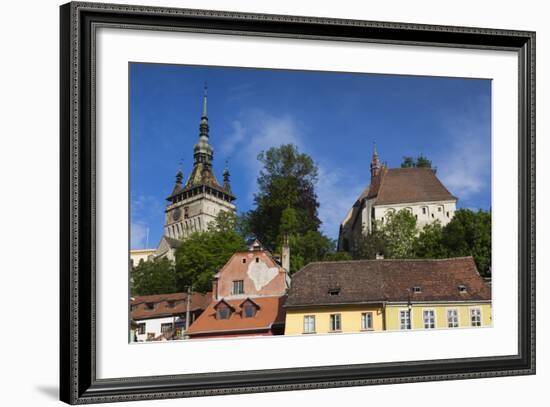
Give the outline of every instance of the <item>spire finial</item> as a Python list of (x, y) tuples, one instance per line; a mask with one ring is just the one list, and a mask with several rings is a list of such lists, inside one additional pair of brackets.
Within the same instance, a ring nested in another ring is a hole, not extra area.
[(204, 91), (203, 108), (202, 117), (205, 118), (207, 117), (207, 92), (208, 86), (207, 88), (207, 83), (205, 80), (204, 87)]
[(373, 157), (378, 156), (376, 145), (376, 141), (373, 141)]
[(228, 161), (226, 158), (225, 163), (225, 167), (223, 173), (224, 187), (227, 191), (231, 191), (230, 182), (230, 173), (228, 167)]

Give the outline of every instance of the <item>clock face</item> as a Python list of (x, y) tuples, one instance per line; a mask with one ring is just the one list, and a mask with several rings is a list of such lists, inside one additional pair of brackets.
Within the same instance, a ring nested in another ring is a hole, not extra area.
[(174, 221), (176, 221), (180, 219), (181, 215), (181, 211), (179, 207), (173, 210), (172, 217)]

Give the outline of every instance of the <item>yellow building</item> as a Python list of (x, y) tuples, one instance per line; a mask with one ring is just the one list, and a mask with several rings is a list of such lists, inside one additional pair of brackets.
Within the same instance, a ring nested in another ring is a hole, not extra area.
[(465, 258), (417, 260), (370, 260), (311, 263), (294, 275), (286, 304), (285, 335), (320, 334), (347, 332), (363, 332), (387, 330), (430, 329), (451, 329), (492, 325), (491, 304), (491, 290), (478, 273), (472, 257)]

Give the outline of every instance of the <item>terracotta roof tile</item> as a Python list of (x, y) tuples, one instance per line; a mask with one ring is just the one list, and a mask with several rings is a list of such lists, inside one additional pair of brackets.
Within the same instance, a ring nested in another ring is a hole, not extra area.
[(243, 310), (240, 308), (243, 303), (243, 299), (228, 300), (223, 300), (237, 311), (232, 312), (229, 319), (221, 320), (216, 318), (216, 312), (215, 307), (218, 302), (222, 300), (212, 302), (208, 307), (191, 326), (189, 329), (189, 335), (197, 335), (203, 333), (229, 333), (233, 332), (269, 330), (275, 324), (283, 324), (285, 319), (285, 314), (283, 306), (286, 299), (285, 295), (280, 297), (256, 297), (251, 299), (259, 308), (254, 317), (247, 318), (243, 316)]
[[(375, 302), (408, 301), (409, 291), (414, 287), (419, 287), (421, 292), (410, 295), (411, 301), (471, 301), (491, 299), (491, 291), (477, 271), (473, 258), (464, 256), (464, 258), (419, 260), (369, 260), (311, 263), (293, 275), (293, 279), (286, 303), (286, 307), (299, 306), (360, 303)], [(330, 295), (329, 290), (339, 290), (338, 295)], [(465, 292), (460, 292), (459, 286), (465, 286)]]
[(369, 199), (376, 196), (376, 201), (375, 205), (381, 205), (403, 203), (426, 202), (449, 200), (457, 200), (446, 188), (430, 168), (394, 168), (392, 169), (384, 169), (381, 176), (380, 185), (375, 184), (376, 188), (371, 188), (372, 192), (368, 196)]
[[(136, 296), (131, 302), (131, 319), (136, 320), (151, 318), (157, 318), (177, 314), (181, 314), (187, 312), (187, 293), (173, 293), (171, 294), (166, 294), (142, 296)], [(211, 300), (212, 294), (210, 293), (205, 294), (193, 293), (191, 297), (190, 307), (190, 311), (202, 310), (206, 308)], [(149, 309), (146, 304), (154, 304), (154, 309)]]

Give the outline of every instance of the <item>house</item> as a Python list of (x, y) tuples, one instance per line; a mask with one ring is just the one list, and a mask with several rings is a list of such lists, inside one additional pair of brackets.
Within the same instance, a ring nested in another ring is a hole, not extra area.
[(445, 329), (488, 326), (492, 325), (491, 290), (479, 274), (472, 256), (463, 258), (416, 260), (367, 260), (311, 263), (293, 275), (293, 279), (286, 303), (285, 335), (318, 334), (390, 330), (427, 329)]
[(158, 249), (149, 249), (145, 248), (147, 249), (134, 249), (130, 250), (130, 259), (131, 267), (133, 268), (137, 266), (138, 266), (141, 261), (146, 261), (144, 262), (151, 260), (155, 257), (157, 250)]
[(346, 215), (340, 226), (338, 242), (338, 251), (349, 251), (354, 249), (363, 236), (367, 236), (373, 231), (376, 224), (385, 222), (390, 212), (395, 212), (405, 209), (415, 216), (419, 228), (437, 221), (443, 226), (450, 222), (456, 210), (457, 198), (453, 196), (441, 182), (431, 168), (391, 168), (381, 165), (376, 148), (374, 150), (370, 167), (371, 177), (370, 183), (358, 198)]
[(131, 326), (135, 331), (135, 335), (133, 339), (138, 342), (157, 340), (178, 339), (182, 339), (185, 333), (187, 312), (189, 312), (189, 323), (191, 326), (206, 308), (211, 298), (211, 293), (205, 294), (195, 293), (191, 294), (185, 293), (174, 293), (172, 294), (167, 294), (140, 296), (133, 297), (130, 302), (130, 308)]
[[(288, 271), (282, 265), (275, 261), (272, 255), (256, 240), (250, 245), (249, 250), (235, 253), (215, 276), (213, 281), (212, 300), (205, 310), (189, 329), (188, 334), (192, 339), (203, 338), (243, 336), (283, 335), (284, 331), (284, 311), (283, 307), (290, 282)], [(288, 246), (283, 251), (282, 264), (288, 264)]]

